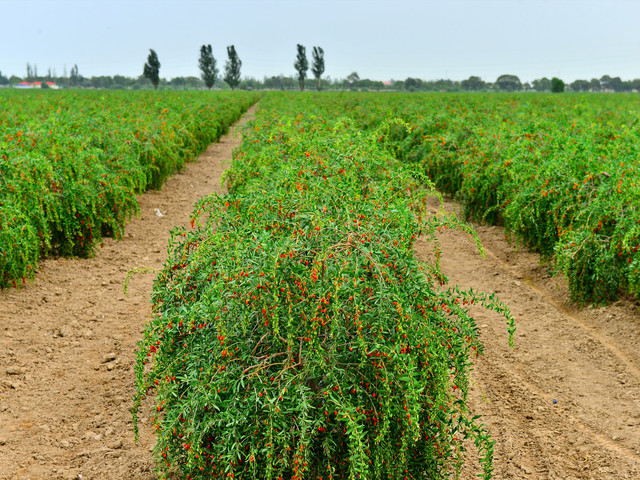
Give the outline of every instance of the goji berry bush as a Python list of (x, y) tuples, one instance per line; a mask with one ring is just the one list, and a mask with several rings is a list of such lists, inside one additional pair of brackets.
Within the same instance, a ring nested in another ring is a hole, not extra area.
[(90, 256), (103, 235), (119, 237), (127, 220), (139, 210), (136, 195), (149, 188), (159, 188), (165, 179), (218, 138), (259, 96), (250, 93), (168, 92), (118, 92), (58, 91), (32, 92), (5, 90), (0, 92), (0, 250), (0, 288), (34, 276), (39, 258), (47, 254)]
[(421, 166), (440, 191), (456, 196), (463, 204), (468, 218), (504, 226), (509, 238), (530, 247), (551, 261), (550, 273), (562, 272), (567, 279), (573, 300), (581, 304), (610, 302), (624, 292), (640, 298), (640, 212), (638, 208), (640, 195), (640, 125), (637, 120), (640, 98), (634, 94), (582, 94), (560, 95), (527, 93), (523, 94), (419, 94), (354, 96), (346, 93), (340, 100), (363, 128), (373, 128), (386, 116), (398, 116), (411, 125), (410, 129), (396, 128), (388, 140), (397, 157), (409, 163)]
[[(275, 96), (262, 99), (260, 112), (249, 128), (226, 176), (230, 194), (208, 196), (197, 204), (190, 229), (175, 229), (167, 263), (155, 281), (152, 297), (154, 312), (138, 348), (137, 393), (133, 409), (135, 429), (144, 397), (154, 396), (155, 454), (159, 478), (315, 479), (448, 478), (459, 473), (471, 441), (486, 478), (492, 477), (492, 439), (466, 406), (470, 357), (483, 351), (467, 305), (477, 302), (504, 315), (510, 340), (515, 327), (510, 311), (493, 296), (449, 286), (439, 267), (436, 232), (449, 227), (472, 233), (469, 227), (452, 217), (426, 213), (426, 196), (434, 194), (428, 182), (393, 159), (380, 140), (390, 128), (388, 124), (368, 133), (358, 129), (351, 120), (322, 114), (321, 100)], [(421, 264), (414, 255), (414, 242), (421, 235), (433, 241), (434, 262)]]

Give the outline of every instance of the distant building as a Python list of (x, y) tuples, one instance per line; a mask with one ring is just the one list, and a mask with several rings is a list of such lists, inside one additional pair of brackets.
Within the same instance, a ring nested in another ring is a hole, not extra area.
[(31, 82), (23, 81), (14, 86), (17, 88), (42, 88), (59, 89), (60, 87), (54, 82), (42, 82), (38, 81), (30, 83)]

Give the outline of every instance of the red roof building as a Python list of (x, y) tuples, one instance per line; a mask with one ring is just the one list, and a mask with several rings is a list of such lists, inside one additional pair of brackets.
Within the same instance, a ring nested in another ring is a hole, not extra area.
[(60, 87), (54, 82), (43, 82), (37, 81), (32, 83), (25, 81), (16, 84), (14, 88), (42, 88), (59, 89)]

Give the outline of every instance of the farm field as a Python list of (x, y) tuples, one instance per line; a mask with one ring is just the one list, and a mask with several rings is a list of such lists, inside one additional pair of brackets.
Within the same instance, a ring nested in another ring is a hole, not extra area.
[(485, 223), (503, 225), (509, 238), (538, 252), (545, 257), (555, 256), (554, 269), (564, 273), (569, 283), (572, 299), (582, 304), (615, 300), (621, 291), (640, 296), (640, 213), (636, 204), (640, 194), (640, 131), (637, 118), (640, 100), (637, 95), (612, 95), (466, 94), (364, 94), (360, 96), (342, 94), (325, 101), (310, 101), (324, 112), (340, 110), (348, 113), (362, 129), (376, 128), (384, 118), (402, 118), (409, 128), (394, 127), (388, 140), (398, 158), (423, 170), (442, 192), (456, 197), (465, 207), (464, 216)]
[[(69, 479), (88, 478), (105, 480), (116, 478), (154, 479), (151, 454), (152, 430), (143, 428), (150, 420), (142, 418), (142, 434), (139, 444), (134, 444), (130, 410), (135, 381), (133, 369), (136, 344), (151, 312), (149, 300), (153, 275), (136, 275), (130, 283), (127, 296), (123, 294), (123, 284), (128, 272), (137, 267), (160, 268), (165, 259), (170, 230), (180, 224), (187, 224), (194, 202), (219, 188), (219, 179), (231, 158), (231, 151), (239, 142), (239, 133), (233, 130), (199, 156), (198, 162), (188, 164), (182, 172), (168, 179), (161, 188), (139, 196), (140, 215), (129, 222), (120, 242), (106, 237), (94, 258), (47, 258), (43, 260), (34, 284), (27, 283), (20, 289), (6, 289), (0, 292), (0, 366), (0, 479)], [(164, 214), (158, 217), (155, 208)]]
[(20, 92), (0, 91), (3, 108), (0, 114), (0, 278), (0, 288), (33, 278), (40, 258), (49, 254), (86, 257), (91, 255), (103, 236), (121, 237), (126, 220), (138, 212), (136, 195), (150, 188), (158, 188), (166, 179), (218, 138), (259, 96), (249, 93), (210, 95), (187, 92), (171, 92), (161, 96), (151, 92)]
[[(126, 225), (121, 243), (107, 239), (95, 259), (50, 259), (43, 262), (34, 284), (0, 293), (0, 314), (9, 319), (0, 337), (0, 360), (7, 365), (0, 387), (0, 433), (0, 472), (1, 478), (112, 478), (153, 478), (150, 448), (153, 442), (149, 399), (142, 402), (141, 443), (134, 448), (128, 410), (133, 389), (134, 346), (150, 313), (151, 276), (134, 275), (127, 296), (122, 295), (122, 283), (129, 269), (146, 265), (161, 268), (171, 226), (185, 223), (189, 238), (202, 240), (207, 228), (188, 225), (193, 203), (219, 185), (220, 159), (206, 155), (168, 182), (167, 186), (140, 197), (141, 217)], [(441, 272), (430, 270), (433, 281), (446, 274), (450, 285), (497, 294), (510, 308), (517, 320), (514, 348), (510, 350), (505, 317), (472, 306), (485, 354), (473, 360), (475, 367), (470, 373), (468, 405), (490, 428), (495, 443), (494, 478), (635, 478), (639, 475), (640, 363), (636, 349), (639, 332), (637, 301), (623, 291), (633, 292), (633, 271), (626, 268), (617, 281), (623, 293), (614, 305), (582, 309), (569, 306), (571, 297), (596, 302), (616, 297), (599, 295), (605, 290), (581, 289), (559, 277), (551, 277), (536, 255), (507, 245), (502, 227), (476, 226), (488, 254), (485, 259), (478, 254), (473, 236), (448, 229), (433, 232), (442, 252)], [(450, 137), (414, 133), (420, 124), (406, 106), (412, 97), (424, 112), (443, 112), (446, 103), (491, 102), (470, 96), (440, 98), (436, 96), (295, 95), (262, 99), (260, 107), (281, 121), (280, 130), (269, 131), (270, 114), (264, 111), (235, 157), (238, 165), (229, 176), (233, 191), (255, 184), (242, 194), (259, 196), (261, 182), (276, 177), (283, 164), (275, 160), (281, 149), (292, 148), (287, 157), (295, 157), (327, 143), (304, 144), (309, 137), (300, 130), (289, 148), (285, 147), (296, 128), (320, 132), (320, 138), (332, 138), (325, 130), (337, 113), (352, 115), (357, 125), (331, 124), (331, 129), (366, 153), (390, 151), (409, 165), (403, 176), (424, 168), (439, 183), (447, 172), (464, 180), (480, 169), (446, 168), (435, 163), (441, 159), (450, 163), (474, 150), (453, 140), (455, 152), (440, 149), (461, 133), (451, 127)], [(359, 144), (361, 137), (373, 133), (383, 119), (402, 114), (413, 127), (409, 132), (394, 125), (380, 132), (380, 151)], [(634, 265), (636, 251), (629, 236), (623, 249), (613, 249), (616, 263)], [(472, 213), (499, 209), (500, 204), (473, 211), (472, 202), (460, 192), (465, 206), (445, 201), (445, 210)], [(411, 250), (423, 261), (433, 261), (433, 245), (420, 236)], [(622, 191), (610, 196), (625, 220), (636, 212)], [(437, 199), (432, 198), (421, 206), (424, 218), (440, 217)], [(463, 468), (462, 478), (475, 478), (480, 466), (472, 455)], [(535, 96), (540, 112), (554, 104), (551, 96)], [(506, 212), (483, 218), (508, 225)], [(492, 154), (504, 167), (504, 142)], [(623, 178), (635, 187), (633, 162)], [(164, 269), (173, 267), (179, 247), (175, 246)], [(224, 148), (229, 162), (231, 139), (210, 149)], [(497, 102), (503, 106), (527, 97), (504, 98)], [(283, 117), (277, 109), (288, 103), (291, 116)], [(634, 144), (628, 139), (628, 146), (615, 155), (633, 153)], [(461, 385), (464, 389), (464, 361), (459, 359)], [(609, 225), (609, 240), (616, 232), (617, 220)], [(473, 183), (447, 192), (471, 191)], [(156, 302), (162, 285), (158, 283), (152, 295)], [(600, 178), (606, 180), (614, 176), (610, 168)], [(516, 227), (508, 227), (508, 234), (518, 237)], [(199, 284), (185, 276), (188, 288)], [(163, 304), (168, 306), (171, 296), (163, 293)], [(155, 216), (155, 207), (165, 213), (164, 217)], [(224, 259), (241, 251), (234, 247)], [(508, 186), (516, 178), (506, 174)], [(269, 194), (280, 190), (271, 184)], [(426, 128), (433, 123), (424, 121), (420, 128)], [(593, 97), (612, 108), (602, 97)], [(614, 112), (629, 112), (621, 106)]]

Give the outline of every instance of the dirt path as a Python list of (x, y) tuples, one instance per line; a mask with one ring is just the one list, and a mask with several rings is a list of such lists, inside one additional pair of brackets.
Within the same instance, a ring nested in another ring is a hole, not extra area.
[[(510, 308), (518, 323), (514, 350), (508, 348), (506, 327), (503, 319), (480, 309), (474, 310), (486, 353), (477, 360), (472, 382), (471, 405), (489, 427), (495, 441), (495, 479), (640, 479), (640, 318), (638, 303), (628, 298), (606, 308), (587, 308), (580, 310), (568, 307), (568, 293), (561, 279), (548, 277), (546, 268), (540, 265), (539, 256), (509, 247), (500, 227), (476, 227), (486, 251), (485, 260), (478, 254), (472, 239), (457, 232), (442, 233), (443, 269), (451, 283), (488, 292), (496, 292)], [(427, 245), (417, 245), (418, 255), (425, 255)], [(445, 207), (453, 211), (454, 205), (449, 201)], [(475, 478), (472, 472), (466, 472), (465, 478)]]
[[(224, 137), (182, 173), (169, 180), (162, 190), (140, 197), (142, 216), (129, 224), (122, 242), (107, 241), (97, 257), (89, 260), (55, 259), (44, 261), (34, 284), (15, 290), (0, 292), (0, 479), (153, 479), (151, 457), (152, 433), (147, 419), (143, 424), (140, 444), (133, 444), (130, 413), (135, 343), (151, 310), (148, 302), (153, 275), (135, 275), (127, 296), (123, 295), (123, 282), (127, 272), (137, 266), (160, 267), (165, 259), (169, 232), (173, 225), (186, 224), (195, 200), (219, 188), (219, 178), (240, 135)], [(507, 246), (500, 228), (478, 227), (488, 257), (480, 258), (471, 239), (456, 232), (442, 233), (443, 268), (452, 283), (497, 293), (510, 307), (518, 321), (515, 349), (509, 350), (504, 320), (481, 310), (475, 311), (487, 353), (476, 361), (470, 405), (490, 427), (495, 441), (495, 479), (640, 479), (640, 312), (636, 302), (626, 299), (606, 308), (577, 310), (567, 307), (566, 287), (556, 278), (547, 278), (536, 256)], [(417, 252), (425, 256), (426, 245), (418, 243)], [(463, 475), (471, 480), (476, 472), (470, 468)]]
[(220, 191), (220, 176), (230, 161), (232, 149), (239, 145), (240, 135), (236, 127), (181, 173), (168, 180), (160, 191), (148, 193), (140, 197), (141, 216), (128, 223), (123, 241), (105, 240), (103, 247), (94, 259), (50, 259), (41, 263), (34, 285), (0, 292), (0, 480), (123, 479), (150, 480), (154, 478), (150, 452), (152, 441), (148, 419), (142, 426), (140, 444), (133, 443), (130, 413), (135, 355), (135, 343), (151, 310), (149, 302), (153, 275), (135, 275), (131, 282), (127, 296), (123, 295), (123, 283), (128, 271), (141, 266), (160, 268), (165, 261), (170, 229), (176, 225), (188, 223), (194, 202), (213, 191)]

